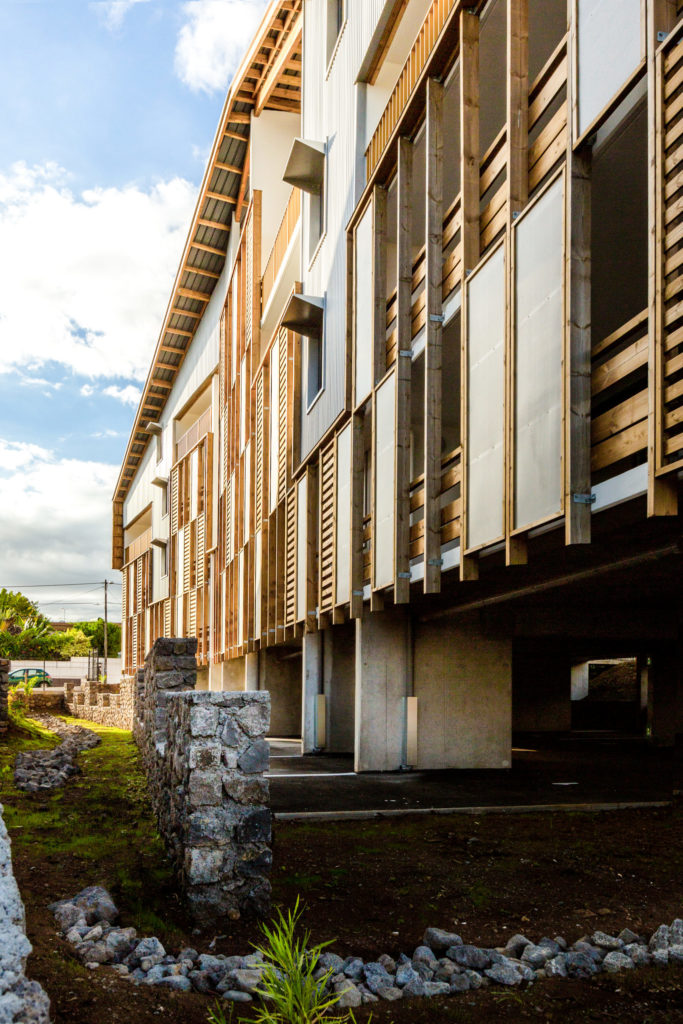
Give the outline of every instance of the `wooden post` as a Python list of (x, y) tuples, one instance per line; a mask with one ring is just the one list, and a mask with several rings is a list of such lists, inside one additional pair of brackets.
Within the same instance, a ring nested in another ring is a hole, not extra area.
[(411, 355), (412, 311), (412, 190), (413, 146), (407, 138), (401, 136), (398, 141), (397, 208), (397, 365), (396, 388), (396, 443), (395, 570), (394, 599), (396, 604), (407, 603), (410, 597), (410, 445), (412, 360)]
[[(591, 149), (585, 146), (575, 152), (573, 148), (573, 133), (568, 130), (565, 206), (565, 334), (564, 361), (564, 503), (566, 544), (588, 544), (591, 540), (591, 207)], [(577, 69), (576, 20), (572, 19), (572, 41), (568, 48), (570, 67), (567, 82), (567, 109), (577, 111)]]
[(372, 213), (373, 219), (373, 348), (372, 357), (373, 362), (372, 377), (373, 387), (383, 377), (386, 370), (386, 301), (387, 297), (386, 280), (386, 224), (387, 190), (380, 186), (374, 186), (373, 191)]
[(647, 513), (649, 517), (676, 515), (678, 510), (677, 485), (676, 476), (659, 476), (662, 451), (662, 347), (663, 343), (662, 258), (662, 181), (661, 152), (663, 128), (661, 118), (661, 66), (654, 57), (658, 47), (657, 32), (670, 31), (676, 20), (675, 4), (670, 0), (649, 0), (647, 8), (646, 44), (647, 48), (648, 103), (648, 293), (649, 327), (648, 384), (648, 490)]
[(443, 324), (442, 301), (443, 199), (443, 85), (431, 77), (427, 82), (426, 143), (426, 319), (424, 440), (425, 451), (424, 518), (425, 525), (424, 548), (424, 593), (438, 593), (441, 588), (441, 510), (440, 506), (442, 421), (442, 346)]
[(463, 308), (461, 338), (461, 421), (462, 457), (461, 548), (460, 576), (463, 580), (478, 579), (478, 558), (463, 554), (467, 543), (466, 531), (467, 509), (467, 396), (466, 379), (468, 362), (467, 353), (466, 277), (478, 264), (480, 253), (480, 231), (479, 224), (480, 194), (479, 69), (479, 16), (471, 10), (461, 10), (460, 17), (460, 135), (462, 235), (462, 277), (461, 292), (463, 299)]
[(514, 460), (515, 448), (514, 425), (514, 326), (513, 305), (515, 264), (512, 231), (512, 222), (515, 215), (523, 210), (528, 200), (528, 0), (507, 0), (507, 173), (508, 181), (507, 230), (510, 241), (510, 258), (507, 262), (506, 306), (508, 313), (506, 320), (506, 336), (505, 442), (506, 490), (505, 501), (506, 564), (525, 564), (527, 560), (527, 540), (525, 535), (512, 535), (514, 524)]
[(364, 416), (362, 412), (353, 415), (351, 430), (351, 508), (350, 563), (351, 571), (350, 614), (351, 618), (361, 618), (363, 609), (363, 499), (364, 477)]

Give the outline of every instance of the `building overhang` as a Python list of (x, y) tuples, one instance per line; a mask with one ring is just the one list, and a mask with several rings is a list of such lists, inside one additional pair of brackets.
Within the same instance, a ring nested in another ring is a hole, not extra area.
[(293, 142), (285, 171), (282, 179), (289, 184), (311, 194), (320, 194), (324, 179), (325, 149), (324, 143), (299, 138), (295, 138)]
[(282, 326), (304, 336), (322, 338), (324, 311), (324, 301), (321, 297), (308, 296), (300, 294), (293, 294), (288, 303), (282, 319)]

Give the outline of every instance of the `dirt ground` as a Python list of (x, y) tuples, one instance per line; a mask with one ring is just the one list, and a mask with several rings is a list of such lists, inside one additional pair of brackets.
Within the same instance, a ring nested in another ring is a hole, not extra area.
[[(562, 812), (520, 816), (498, 815), (407, 818), (357, 822), (279, 824), (274, 837), (273, 900), (290, 908), (298, 895), (305, 905), (303, 921), (315, 942), (333, 940), (332, 951), (371, 958), (382, 953), (413, 952), (428, 924), (455, 930), (470, 942), (494, 947), (519, 930), (532, 939), (560, 934), (570, 941), (597, 929), (615, 933), (626, 925), (643, 934), (683, 913), (683, 807), (603, 813)], [(1, 796), (12, 841), (15, 871), (27, 912), (27, 930), (34, 947), (28, 973), (42, 983), (51, 997), (55, 1024), (146, 1024), (166, 1016), (178, 1024), (204, 1024), (210, 1004), (207, 997), (133, 986), (106, 968), (86, 972), (57, 933), (47, 904), (92, 883), (108, 886), (121, 909), (123, 924), (134, 924), (142, 935), (156, 934), (172, 952), (187, 944), (208, 952), (215, 935), (194, 933), (184, 911), (148, 809), (137, 753), (127, 733), (99, 728), (103, 746), (82, 755), (83, 774), (61, 791), (47, 796), (19, 793), (5, 774)], [(660, 1022), (683, 1021), (683, 968), (601, 976), (589, 982), (541, 982), (523, 991), (495, 989), (456, 997), (374, 1005), (373, 1024), (437, 1022), (587, 1021)], [(227, 953), (245, 953), (260, 936), (255, 922), (227, 923), (212, 949)], [(0, 752), (0, 765), (10, 763), (18, 748), (30, 741), (17, 733)], [(357, 1021), (368, 1021), (369, 1008), (356, 1012)]]

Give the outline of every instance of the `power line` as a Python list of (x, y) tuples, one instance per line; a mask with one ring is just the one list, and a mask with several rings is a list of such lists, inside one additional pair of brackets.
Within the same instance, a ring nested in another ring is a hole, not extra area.
[[(104, 581), (88, 581), (80, 583), (61, 583), (12, 585), (2, 584), (0, 587), (8, 590), (19, 589), (30, 589), (62, 587), (91, 586), (100, 587), (104, 586)], [(109, 585), (113, 585), (122, 586), (121, 582), (107, 581)]]

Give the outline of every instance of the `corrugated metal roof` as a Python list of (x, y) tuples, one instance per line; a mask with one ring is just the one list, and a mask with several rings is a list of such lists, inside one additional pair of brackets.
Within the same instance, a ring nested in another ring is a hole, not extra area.
[[(233, 211), (240, 213), (239, 207), (248, 179), (249, 129), (252, 111), (258, 114), (261, 109), (301, 110), (301, 70), (302, 0), (272, 0), (230, 87), (203, 180), (188, 236), (135, 420), (114, 495), (114, 502), (122, 502), (150, 436), (145, 429), (146, 422), (161, 414), (176, 375), (223, 268)], [(288, 65), (276, 74), (276, 61), (286, 51)]]

